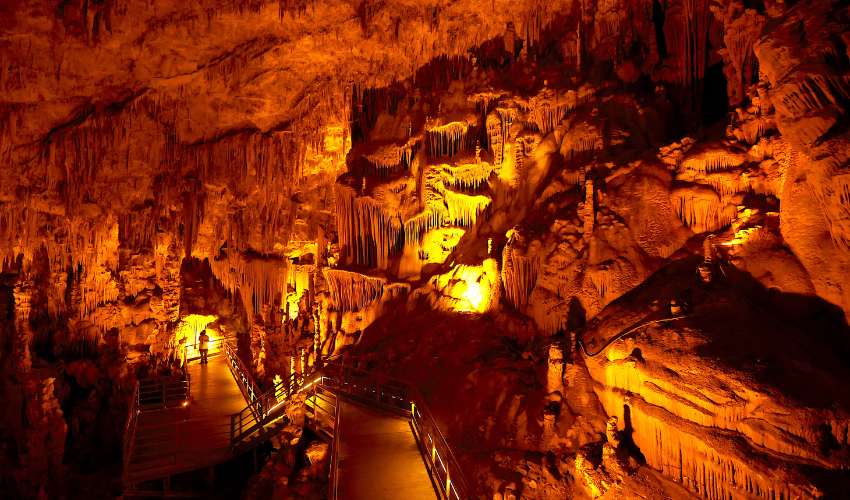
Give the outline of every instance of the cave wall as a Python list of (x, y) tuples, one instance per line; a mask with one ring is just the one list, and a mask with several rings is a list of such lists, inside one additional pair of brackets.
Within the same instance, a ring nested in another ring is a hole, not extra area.
[[(773, 293), (794, 321), (845, 321), (850, 308), (850, 192), (845, 123), (848, 61), (846, 9), (836, 2), (624, 2), (344, 2), (67, 0), (0, 5), (0, 243), (7, 299), (3, 349), (10, 435), (18, 470), (19, 494), (34, 498), (42, 473), (57, 479), (43, 488), (51, 496), (65, 473), (60, 457), (92, 448), (94, 423), (119, 419), (122, 393), (132, 381), (133, 365), (170, 354), (199, 328), (194, 315), (214, 315), (218, 331), (247, 334), (250, 361), (259, 380), (309, 370), (318, 355), (330, 356), (392, 333), (380, 320), (395, 313), (484, 314), (520, 342), (580, 329), (595, 317), (611, 331), (637, 321), (646, 309), (610, 319), (630, 292), (672, 262), (703, 253), (702, 241), (709, 233), (733, 267)], [(841, 451), (847, 445), (844, 408), (814, 411), (806, 402), (787, 402), (774, 380), (757, 385), (740, 373), (728, 380), (713, 366), (713, 384), (731, 384), (744, 414), (690, 400), (707, 383), (699, 377), (673, 384), (653, 371), (672, 361), (633, 362), (626, 354), (586, 361), (568, 345), (563, 384), (582, 394), (528, 424), (529, 415), (543, 411), (539, 386), (525, 387), (537, 396), (497, 405), (502, 415), (487, 424), (485, 443), (512, 450), (555, 451), (594, 496), (606, 489), (605, 468), (576, 450), (605, 436), (602, 410), (624, 422), (629, 405), (633, 439), (649, 466), (705, 497), (820, 496), (808, 466), (831, 471), (845, 466), (839, 452), (823, 455), (825, 427)], [(755, 403), (807, 415), (799, 422), (776, 422), (762, 413), (747, 413)], [(765, 482), (775, 463), (790, 464), (789, 476)], [(507, 497), (506, 484), (490, 477), (479, 485)], [(685, 359), (703, 359), (699, 342), (681, 347)], [(475, 397), (509, 400), (492, 386)], [(457, 418), (471, 428), (480, 416), (471, 413)], [(471, 380), (489, 377), (478, 365)], [(497, 444), (489, 434), (510, 436)], [(512, 451), (498, 461), (514, 462)]]

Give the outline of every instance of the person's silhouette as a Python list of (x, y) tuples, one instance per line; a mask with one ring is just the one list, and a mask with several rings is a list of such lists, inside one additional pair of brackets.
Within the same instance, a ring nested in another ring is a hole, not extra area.
[(207, 364), (208, 362), (207, 355), (208, 357), (208, 347), (209, 337), (205, 329), (201, 334), (199, 338), (199, 350), (201, 357), (200, 364)]

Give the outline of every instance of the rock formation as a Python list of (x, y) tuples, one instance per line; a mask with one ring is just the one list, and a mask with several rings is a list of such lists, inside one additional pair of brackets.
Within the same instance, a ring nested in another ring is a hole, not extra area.
[[(190, 357), (202, 330), (233, 346), (259, 387), (307, 374), (326, 360), (344, 361), (415, 382), (425, 396), (477, 496), (496, 499), (599, 498), (826, 499), (850, 492), (848, 360), (850, 355), (850, 133), (846, 127), (850, 102), (850, 19), (845, 5), (834, 0), (786, 2), (725, 0), (472, 2), (159, 0), (50, 1), (0, 4), (0, 498), (118, 497), (120, 472), (114, 471), (135, 381)], [(328, 449), (302, 434), (304, 408), (294, 404), (276, 454), (244, 488), (246, 498), (319, 498), (326, 484)]]

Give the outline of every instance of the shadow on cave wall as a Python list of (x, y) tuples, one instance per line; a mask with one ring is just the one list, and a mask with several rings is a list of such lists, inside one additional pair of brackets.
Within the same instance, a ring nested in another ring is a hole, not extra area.
[(748, 272), (736, 270), (724, 264), (725, 276), (721, 274), (707, 290), (718, 302), (716, 309), (705, 316), (685, 321), (703, 331), (708, 341), (695, 350), (701, 358), (714, 359), (720, 364), (746, 373), (759, 383), (777, 388), (786, 395), (811, 408), (826, 409), (836, 404), (845, 405), (850, 403), (850, 327), (841, 309), (819, 297), (784, 292), (774, 287), (768, 289)]

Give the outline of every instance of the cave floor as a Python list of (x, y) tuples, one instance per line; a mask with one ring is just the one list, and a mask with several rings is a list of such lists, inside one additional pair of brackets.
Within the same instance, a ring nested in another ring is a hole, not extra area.
[(242, 410), (247, 404), (227, 365), (226, 358), (222, 355), (210, 356), (208, 364), (191, 363), (188, 368), (191, 379), (190, 404), (185, 407), (146, 412), (139, 414), (139, 425), (133, 445), (138, 452), (131, 462), (127, 484), (223, 463), (233, 457), (230, 445), (231, 415)]
[(378, 500), (403, 498), (413, 500), (438, 498), (408, 420), (342, 401), (340, 411), (340, 455), (338, 497), (343, 500), (364, 499)]

